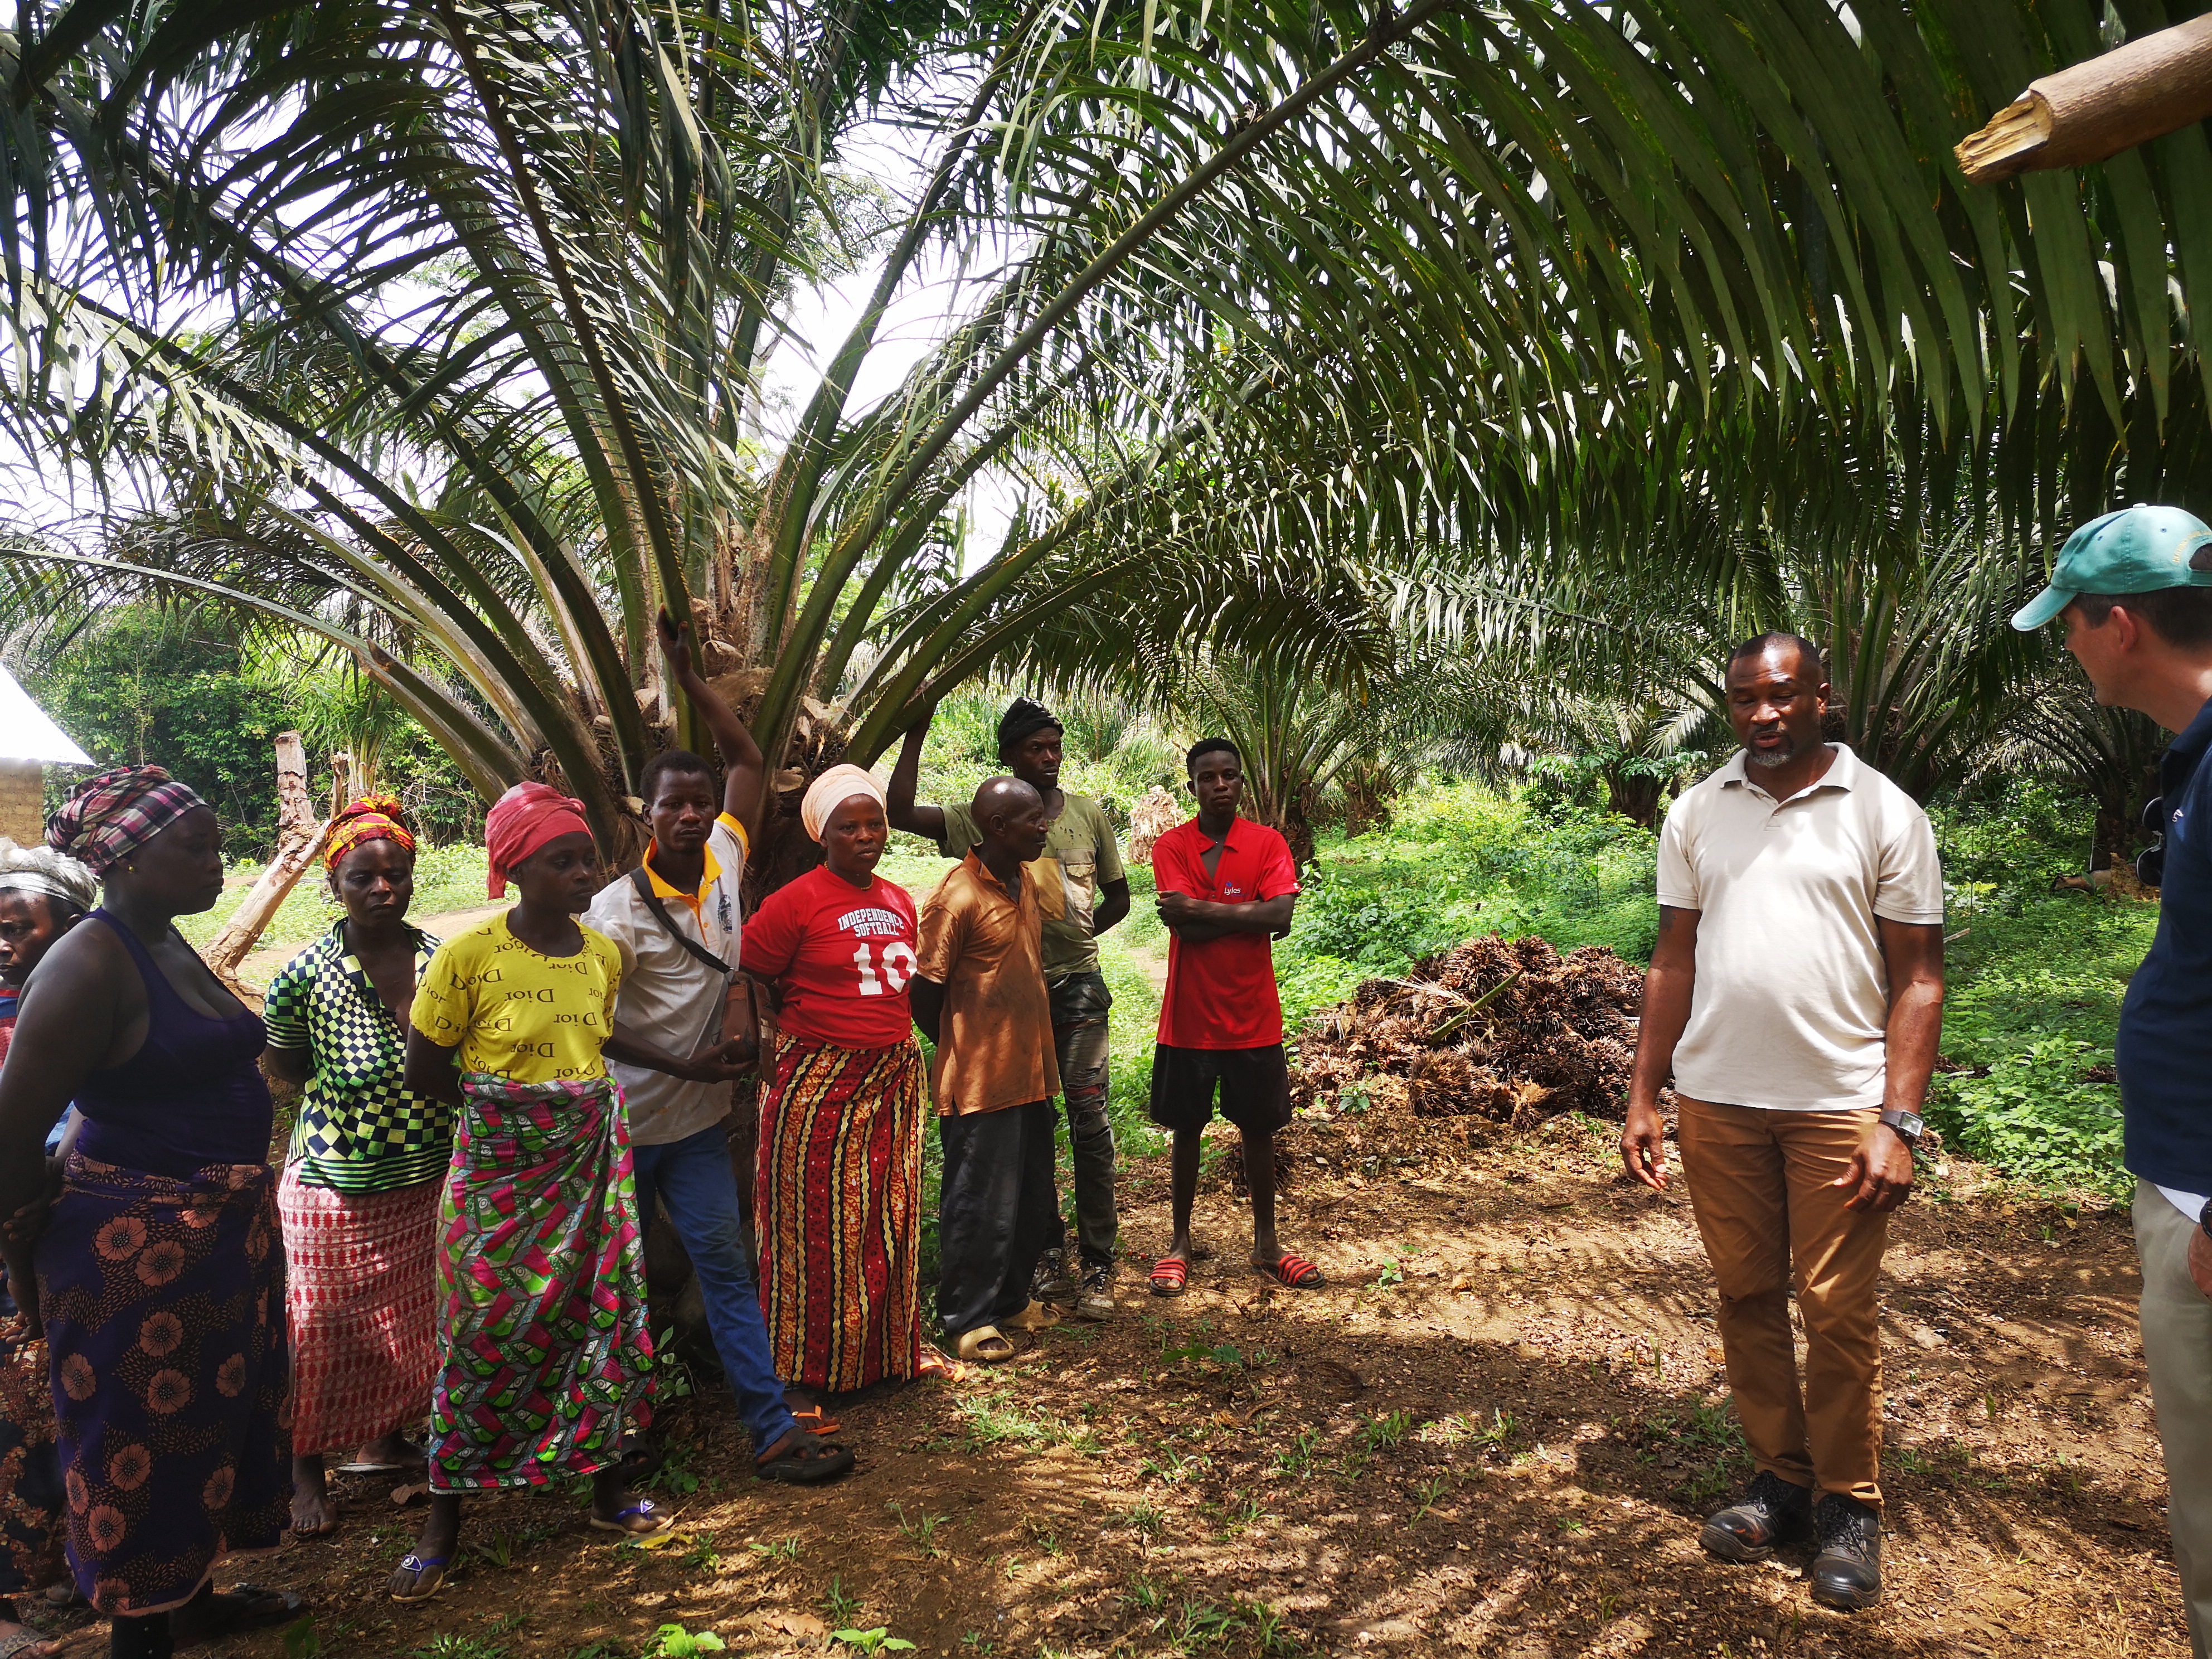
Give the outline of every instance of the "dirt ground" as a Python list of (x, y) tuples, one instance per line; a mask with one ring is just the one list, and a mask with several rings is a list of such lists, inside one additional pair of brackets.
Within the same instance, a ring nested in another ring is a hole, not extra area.
[[(1728, 1568), (1700, 1555), (1693, 1521), (1747, 1472), (1724, 1401), (1709, 1285), (1684, 1192), (1648, 1196), (1612, 1175), (1606, 1135), (1565, 1118), (1515, 1142), (1473, 1148), (1453, 1121), (1382, 1147), (1355, 1122), (1300, 1127), (1284, 1231), (1332, 1275), (1323, 1292), (1273, 1291), (1245, 1267), (1234, 1196), (1201, 1196), (1200, 1234), (1219, 1248), (1180, 1302), (1151, 1299), (1140, 1275), (1166, 1235), (1163, 1166), (1129, 1170), (1121, 1321), (1051, 1331), (1005, 1369), (854, 1401), (839, 1412), (860, 1467), (830, 1489), (799, 1492), (753, 1481), (726, 1397), (714, 1385), (662, 1414), (671, 1450), (659, 1492), (679, 1505), (684, 1539), (653, 1553), (608, 1545), (567, 1493), (472, 1504), (467, 1565), (428, 1607), (394, 1607), (382, 1589), (418, 1514), (393, 1509), (382, 1483), (353, 1482), (344, 1531), (227, 1573), (303, 1592), (321, 1654), (459, 1659), (627, 1659), (658, 1652), (659, 1626), (718, 1632), (733, 1653), (854, 1652), (828, 1633), (884, 1627), (927, 1656), (1105, 1656), (1401, 1653), (1825, 1655), (2186, 1652), (2154, 1433), (2135, 1327), (2136, 1275), (2124, 1215), (2008, 1201), (1959, 1167), (1946, 1199), (1920, 1195), (1896, 1221), (1885, 1297), (1889, 1380), (1887, 1599), (1870, 1614), (1831, 1614), (1807, 1597), (1803, 1551), (1764, 1567)], [(233, 1639), (195, 1652), (298, 1657), (318, 1650), (301, 1632)], [(96, 1626), (71, 1650), (102, 1650)]]

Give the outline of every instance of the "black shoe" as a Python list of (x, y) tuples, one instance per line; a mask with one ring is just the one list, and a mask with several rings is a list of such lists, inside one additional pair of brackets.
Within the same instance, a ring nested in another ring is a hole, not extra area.
[(1089, 1322), (1102, 1322), (1112, 1320), (1115, 1316), (1116, 1308), (1112, 1285), (1114, 1269), (1110, 1262), (1100, 1263), (1085, 1261), (1082, 1267), (1079, 1293), (1075, 1298), (1074, 1310), (1078, 1318)]
[(1822, 1498), (1813, 1516), (1820, 1547), (1810, 1570), (1813, 1598), (1824, 1605), (1849, 1611), (1873, 1607), (1880, 1599), (1881, 1510), (1844, 1495), (1831, 1493)]
[(1812, 1508), (1811, 1492), (1764, 1470), (1754, 1477), (1741, 1501), (1708, 1517), (1701, 1530), (1700, 1543), (1709, 1553), (1729, 1561), (1751, 1563), (1770, 1559), (1777, 1545), (1804, 1533), (1809, 1525)]
[(1053, 1249), (1042, 1254), (1033, 1274), (1030, 1291), (1031, 1300), (1065, 1306), (1073, 1304), (1077, 1298), (1077, 1287), (1067, 1269), (1065, 1251)]

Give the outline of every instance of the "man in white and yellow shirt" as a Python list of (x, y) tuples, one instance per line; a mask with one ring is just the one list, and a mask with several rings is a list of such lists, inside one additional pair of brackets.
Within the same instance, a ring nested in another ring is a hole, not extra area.
[[(597, 894), (584, 920), (622, 949), (627, 963), (615, 1014), (623, 1027), (678, 1055), (699, 1055), (722, 1044), (724, 1009), (741, 941), (738, 890), (749, 848), (744, 823), (760, 800), (765, 770), (760, 750), (742, 722), (696, 670), (687, 636), (662, 612), (659, 631), (672, 674), (714, 733), (726, 773), (719, 799), (708, 762), (688, 750), (666, 750), (648, 763), (639, 782), (653, 838), (641, 871), (626, 874)], [(707, 1321), (727, 1379), (757, 1447), (770, 1448), (796, 1426), (775, 1366), (744, 1246), (744, 1226), (725, 1125), (731, 1109), (729, 1082), (696, 1079), (623, 1063), (610, 1050), (609, 1068), (621, 1089), (630, 1129), (639, 1216), (649, 1230), (659, 1204), (683, 1242), (700, 1284)], [(800, 1479), (820, 1479), (850, 1464), (849, 1454), (820, 1457), (809, 1449)]]

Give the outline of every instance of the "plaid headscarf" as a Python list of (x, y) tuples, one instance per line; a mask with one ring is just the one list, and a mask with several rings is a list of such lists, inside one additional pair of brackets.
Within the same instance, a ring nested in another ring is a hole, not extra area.
[(386, 794), (357, 799), (335, 817), (329, 835), (325, 853), (326, 869), (334, 870), (341, 860), (356, 847), (380, 839), (390, 839), (412, 853), (416, 846), (416, 837), (404, 823), (402, 805), (397, 798)]
[(53, 850), (76, 859), (100, 878), (128, 854), (188, 812), (206, 805), (196, 792), (158, 765), (113, 767), (81, 783), (47, 821), (46, 840)]

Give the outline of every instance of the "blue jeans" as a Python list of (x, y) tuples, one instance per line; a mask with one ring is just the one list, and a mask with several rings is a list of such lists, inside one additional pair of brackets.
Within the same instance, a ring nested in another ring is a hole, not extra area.
[(757, 1449), (763, 1450), (797, 1427), (776, 1374), (762, 1309), (744, 1251), (744, 1224), (724, 1127), (719, 1123), (676, 1142), (632, 1148), (638, 1212), (649, 1228), (658, 1200), (664, 1201), (701, 1285), (708, 1324), (726, 1375)]

